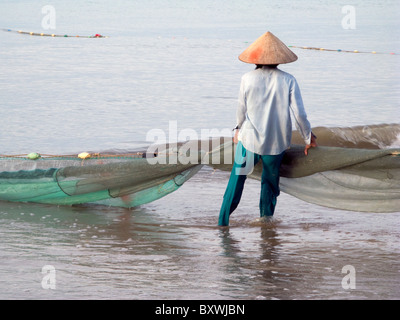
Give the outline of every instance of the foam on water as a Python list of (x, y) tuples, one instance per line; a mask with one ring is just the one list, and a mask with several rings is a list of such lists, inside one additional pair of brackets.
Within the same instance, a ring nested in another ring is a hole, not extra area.
[[(319, 127), (313, 128), (313, 132), (316, 134), (318, 145), (325, 146), (368, 149), (380, 149), (395, 148), (397, 147), (400, 134), (400, 124), (392, 123), (394, 124), (380, 124), (346, 127)], [(294, 143), (300, 144), (304, 143), (299, 134), (295, 131), (292, 141)]]

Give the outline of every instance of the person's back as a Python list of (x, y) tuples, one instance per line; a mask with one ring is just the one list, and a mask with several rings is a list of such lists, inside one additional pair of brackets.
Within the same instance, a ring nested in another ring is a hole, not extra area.
[(239, 139), (248, 150), (263, 155), (274, 155), (279, 154), (288, 148), (290, 145), (292, 130), (290, 109), (292, 110), (297, 128), (306, 140), (311, 129), (308, 122), (301, 99), (300, 91), (295, 78), (291, 75), (275, 67), (263, 66), (245, 74), (242, 78), (241, 86), (239, 96), (239, 105), (237, 113), (237, 119), (238, 123), (242, 129), (239, 135)]

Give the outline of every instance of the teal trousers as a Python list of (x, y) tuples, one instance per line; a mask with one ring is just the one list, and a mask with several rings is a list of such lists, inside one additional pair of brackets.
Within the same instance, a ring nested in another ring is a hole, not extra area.
[(271, 216), (274, 214), (277, 198), (280, 192), (279, 185), (279, 169), (285, 152), (278, 155), (259, 155), (251, 152), (245, 149), (240, 141), (237, 146), (234, 162), (229, 181), (223, 198), (223, 202), (220, 210), (218, 226), (229, 226), (229, 216), (237, 207), (240, 201), (247, 176), (252, 170), (255, 164), (262, 160), (263, 170), (261, 180), (261, 188), (259, 208), (260, 210), (260, 217)]

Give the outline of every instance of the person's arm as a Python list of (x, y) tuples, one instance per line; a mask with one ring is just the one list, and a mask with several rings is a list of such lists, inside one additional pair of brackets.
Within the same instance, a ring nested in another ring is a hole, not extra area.
[(300, 90), (296, 80), (294, 78), (290, 91), (290, 107), (294, 116), (295, 121), (295, 125), (300, 134), (304, 140), (306, 144), (304, 152), (306, 156), (308, 154), (308, 150), (312, 147), (317, 147), (316, 140), (316, 136), (312, 133), (310, 124), (307, 118), (307, 115), (305, 111)]
[(238, 103), (237, 111), (236, 115), (237, 121), (237, 128), (240, 129), (242, 125), (246, 118), (246, 113), (247, 109), (246, 104), (246, 100), (245, 87), (243, 78), (242, 78), (239, 92)]
[(234, 139), (234, 143), (238, 143), (238, 137), (239, 131), (242, 125), (246, 118), (246, 113), (247, 109), (246, 104), (246, 98), (244, 86), (244, 81), (242, 77), (239, 93), (238, 104), (236, 115), (237, 122), (237, 126), (234, 128), (235, 132)]

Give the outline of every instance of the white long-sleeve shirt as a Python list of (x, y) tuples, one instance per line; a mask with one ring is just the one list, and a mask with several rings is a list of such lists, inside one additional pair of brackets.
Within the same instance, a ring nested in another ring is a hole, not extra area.
[(277, 155), (289, 148), (292, 134), (291, 110), (293, 114), (295, 125), (297, 129), (303, 138), (306, 144), (310, 144), (311, 138), (311, 127), (305, 111), (299, 87), (295, 78), (291, 75), (276, 68), (264, 67), (248, 72), (242, 76), (239, 97), (239, 103), (237, 111), (237, 125), (240, 130), (238, 138), (246, 149), (255, 153), (262, 155)]

